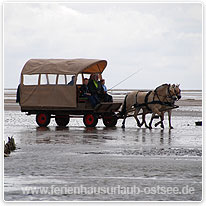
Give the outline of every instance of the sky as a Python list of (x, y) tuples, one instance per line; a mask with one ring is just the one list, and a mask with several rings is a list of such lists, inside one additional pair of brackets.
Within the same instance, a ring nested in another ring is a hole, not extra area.
[(103, 59), (107, 60), (108, 64), (103, 74), (109, 89), (137, 71), (137, 73), (121, 84), (114, 89), (153, 89), (164, 83), (179, 84), (182, 89), (202, 89), (202, 5), (199, 3), (5, 3), (4, 6), (3, 32), (4, 36), (3, 40), (4, 46), (4, 88), (17, 88), (19, 82), (21, 70), (28, 59), (39, 58), (66, 58), (70, 59), (77, 58)]

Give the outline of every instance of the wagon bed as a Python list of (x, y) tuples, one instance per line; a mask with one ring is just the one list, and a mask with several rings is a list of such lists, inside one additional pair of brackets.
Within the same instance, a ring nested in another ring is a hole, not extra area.
[(83, 118), (83, 121), (86, 127), (94, 127), (98, 123), (98, 119), (103, 119), (103, 121), (104, 125), (108, 127), (112, 127), (116, 125), (117, 121), (120, 118), (118, 117), (120, 106), (121, 108), (122, 103), (104, 102), (102, 102), (99, 104), (94, 108), (91, 107), (90, 103), (87, 101), (83, 103), (78, 103), (78, 107), (76, 108), (68, 108), (70, 107), (65, 108), (39, 107), (35, 107), (35, 109), (31, 107), (25, 107), (21, 108), (21, 112), (26, 112), (28, 116), (29, 115), (36, 114), (36, 122), (37, 122), (39, 126), (47, 126), (50, 122), (50, 118), (55, 118), (55, 120), (58, 126), (66, 126), (69, 122), (71, 118)]
[(78, 103), (78, 105), (76, 108), (64, 107), (40, 107), (42, 106), (36, 107), (22, 107), (21, 110), (23, 112), (27, 112), (28, 115), (35, 114), (38, 112), (45, 111), (46, 109), (47, 113), (54, 114), (76, 114), (83, 115), (89, 112), (98, 113), (96, 114), (105, 113), (112, 113), (117, 112), (120, 108), (122, 104), (123, 103), (106, 102), (102, 102), (99, 104), (94, 108), (92, 108), (89, 102), (85, 102), (87, 103)]

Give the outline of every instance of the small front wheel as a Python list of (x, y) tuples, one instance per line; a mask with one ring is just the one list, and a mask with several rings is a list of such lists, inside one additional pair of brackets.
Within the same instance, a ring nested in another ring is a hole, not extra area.
[(117, 122), (118, 119), (116, 115), (111, 116), (113, 115), (109, 116), (104, 116), (103, 118), (103, 122), (106, 127), (112, 127), (116, 126)]
[(59, 126), (63, 126), (63, 127), (67, 126), (68, 122), (69, 124), (70, 119), (69, 115), (67, 116), (63, 115), (65, 116), (55, 116), (55, 120), (57, 125)]
[(49, 125), (50, 121), (50, 115), (46, 113), (38, 113), (36, 116), (36, 120), (37, 124), (41, 127), (45, 127)]
[(97, 115), (93, 114), (86, 114), (85, 116), (84, 114), (83, 121), (86, 127), (95, 127), (96, 126), (98, 122), (98, 118)]

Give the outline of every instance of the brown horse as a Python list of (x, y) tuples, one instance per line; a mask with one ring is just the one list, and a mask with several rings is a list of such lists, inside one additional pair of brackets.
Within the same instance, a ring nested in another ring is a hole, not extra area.
[[(151, 128), (152, 121), (155, 115), (156, 114), (160, 116), (161, 120), (161, 126), (164, 127), (163, 123), (164, 117), (162, 114), (162, 106), (170, 106), (172, 101), (173, 102), (177, 100), (174, 85), (167, 84), (163, 84), (155, 89), (154, 91), (145, 92), (139, 91), (132, 92), (126, 95), (123, 106), (122, 107), (121, 115), (123, 116), (122, 128), (125, 128), (125, 122), (127, 115), (130, 111), (134, 111), (133, 115), (136, 120), (138, 126), (141, 127), (145, 122), (145, 126), (148, 127), (146, 124), (145, 120), (145, 116), (149, 111), (149, 113), (153, 113), (153, 116), (150, 122), (150, 127), (148, 128)], [(138, 114), (141, 109), (143, 110), (143, 121), (141, 124), (137, 116)]]
[[(167, 106), (163, 106), (162, 110), (163, 108), (162, 114), (162, 118), (164, 121), (164, 116), (165, 112), (168, 112), (168, 116), (169, 126), (170, 129), (173, 129), (173, 126), (171, 124), (171, 118), (172, 108)], [(175, 89), (175, 93), (177, 98), (177, 100), (181, 99), (181, 89), (178, 87), (181, 85), (177, 84), (179, 85), (173, 85), (174, 89)], [(162, 122), (160, 121), (156, 123), (155, 126), (156, 127)], [(172, 104), (173, 106), (175, 102), (175, 101), (170, 103)], [(152, 120), (155, 118), (151, 119), (153, 118), (150, 119)], [(152, 126), (152, 121), (151, 124)]]
[[(168, 112), (168, 117), (170, 128), (172, 127), (171, 124), (171, 111), (174, 107), (174, 105), (175, 101), (172, 99), (168, 97), (166, 99), (167, 104), (161, 104), (161, 109), (160, 107), (161, 114), (162, 118), (161, 116), (161, 121), (157, 122), (155, 125), (155, 127), (159, 125), (160, 123), (161, 125), (161, 127), (164, 128), (163, 122), (162, 121), (164, 120), (164, 116), (165, 112)], [(156, 119), (156, 115), (153, 113), (148, 127), (145, 119), (146, 114), (151, 113), (151, 110), (149, 110), (146, 108), (142, 108), (143, 111), (142, 116), (142, 122), (140, 126), (143, 126), (141, 125), (145, 124), (145, 127), (148, 128), (152, 129), (152, 122), (155, 117)]]

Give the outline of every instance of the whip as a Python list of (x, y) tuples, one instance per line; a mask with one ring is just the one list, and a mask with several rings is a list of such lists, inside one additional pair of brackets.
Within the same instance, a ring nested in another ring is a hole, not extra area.
[(124, 79), (120, 81), (120, 82), (109, 89), (107, 90), (109, 91), (113, 89), (114, 88), (128, 79), (134, 75), (142, 70), (143, 69), (140, 69), (138, 70)]

